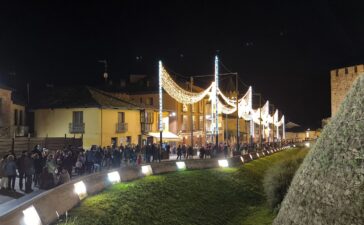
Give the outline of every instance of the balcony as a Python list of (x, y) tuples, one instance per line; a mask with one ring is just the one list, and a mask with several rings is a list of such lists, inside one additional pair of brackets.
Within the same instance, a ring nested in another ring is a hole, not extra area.
[(23, 137), (28, 136), (29, 127), (27, 126), (15, 126), (14, 129), (14, 133), (16, 137)]
[(128, 124), (126, 123), (116, 123), (116, 133), (124, 133), (128, 131)]
[(152, 124), (142, 123), (141, 124), (141, 131), (144, 135), (145, 134), (152, 131), (152, 126), (153, 128)]
[(85, 124), (83, 123), (69, 123), (69, 133), (75, 134), (80, 133), (85, 133)]

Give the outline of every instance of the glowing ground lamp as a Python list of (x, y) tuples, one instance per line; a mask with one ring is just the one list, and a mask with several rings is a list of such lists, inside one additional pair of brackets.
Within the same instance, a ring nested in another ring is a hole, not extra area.
[(181, 162), (183, 161), (179, 162), (176, 162), (177, 168), (180, 170), (185, 170), (186, 169), (186, 165), (185, 162)]
[(120, 182), (121, 178), (120, 180), (120, 176), (119, 172), (116, 171), (108, 173), (108, 180), (112, 183), (116, 183)]
[(34, 206), (32, 204), (31, 206), (24, 210), (23, 211), (23, 216), (24, 214), (23, 220), (25, 225), (42, 225), (41, 219), (40, 218)]
[(218, 160), (218, 162), (219, 166), (223, 168), (227, 168), (229, 165), (228, 166), (228, 161), (225, 159), (221, 160)]
[(153, 173), (152, 169), (150, 165), (143, 165), (141, 169), (143, 174), (147, 176), (150, 175), (154, 174)]
[(82, 181), (80, 181), (74, 184), (74, 192), (79, 196), (80, 200), (84, 199), (87, 195), (87, 190), (84, 182)]
[(305, 145), (308, 149), (310, 147), (310, 143), (308, 142), (306, 142)]
[(244, 159), (241, 155), (240, 158), (243, 164), (244, 163), (245, 163)]

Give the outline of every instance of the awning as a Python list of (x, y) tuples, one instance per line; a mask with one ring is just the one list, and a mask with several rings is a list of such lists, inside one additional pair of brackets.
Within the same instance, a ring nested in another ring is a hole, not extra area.
[[(162, 138), (163, 140), (172, 141), (181, 141), (181, 138), (175, 134), (171, 132), (167, 131), (163, 131), (162, 134)], [(160, 133), (158, 132), (149, 132), (148, 135), (158, 139), (160, 138)]]

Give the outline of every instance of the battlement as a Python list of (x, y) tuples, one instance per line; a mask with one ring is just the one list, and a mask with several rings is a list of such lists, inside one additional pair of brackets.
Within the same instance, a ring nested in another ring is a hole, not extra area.
[(345, 75), (355, 75), (360, 73), (364, 73), (364, 64), (359, 64), (361, 65), (358, 65), (347, 67), (336, 69), (330, 71), (331, 77), (335, 76), (336, 77), (343, 77)]
[(358, 65), (347, 67), (336, 69), (330, 71), (331, 83), (331, 116), (334, 116), (338, 108), (345, 97), (348, 91), (350, 90), (351, 86), (356, 79), (360, 74), (364, 74), (364, 64), (359, 64), (361, 65)]

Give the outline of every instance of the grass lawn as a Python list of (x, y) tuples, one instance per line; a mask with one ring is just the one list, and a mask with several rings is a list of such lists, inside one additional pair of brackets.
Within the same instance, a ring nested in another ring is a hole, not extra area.
[(92, 225), (133, 225), (167, 224), (176, 225), (190, 225), (194, 224), (209, 225), (233, 224), (246, 225), (266, 225), (271, 224), (275, 216), (266, 204), (262, 183), (264, 174), (275, 162), (295, 154), (305, 154), (308, 150), (287, 150), (246, 164), (240, 168), (197, 170), (185, 171), (147, 177), (131, 182), (116, 184), (99, 194), (85, 199), (80, 206), (72, 210), (69, 214), (68, 223), (61, 222), (57, 224)]

